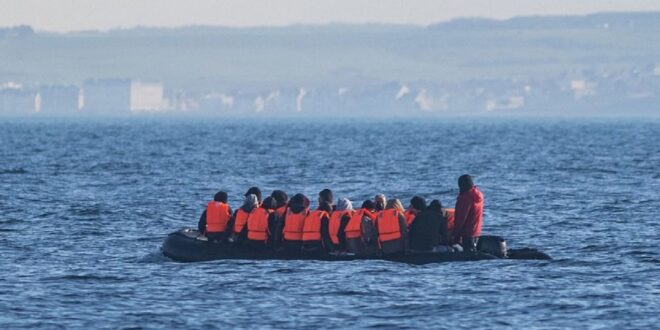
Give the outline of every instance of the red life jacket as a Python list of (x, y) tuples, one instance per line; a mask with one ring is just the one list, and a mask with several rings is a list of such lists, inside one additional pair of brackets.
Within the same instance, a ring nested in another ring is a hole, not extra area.
[(206, 233), (218, 233), (223, 232), (227, 229), (227, 224), (231, 216), (228, 204), (214, 201), (207, 202), (206, 217)]
[(235, 219), (233, 228), (233, 232), (236, 234), (240, 234), (243, 230), (244, 229), (248, 219), (249, 213), (244, 210), (240, 208), (236, 211), (235, 215)]
[(378, 232), (378, 238), (381, 243), (401, 238), (401, 229), (399, 223), (399, 217), (401, 214), (401, 212), (395, 209), (389, 209), (381, 212), (376, 221), (377, 228)]
[(362, 237), (362, 220), (365, 216), (369, 217), (373, 221), (376, 216), (366, 209), (361, 209), (356, 211), (352, 214), (350, 219), (345, 228), (346, 239), (354, 239)]
[(321, 241), (321, 219), (324, 217), (329, 217), (327, 212), (320, 210), (315, 210), (310, 212), (305, 218), (303, 228), (302, 241)]
[(310, 210), (306, 209), (299, 213), (294, 213), (289, 210), (286, 214), (284, 227), (283, 234), (285, 240), (290, 241), (298, 241), (302, 240), (304, 223), (309, 211)]
[(352, 210), (344, 210), (342, 211), (333, 211), (330, 217), (329, 222), (329, 235), (333, 244), (340, 244), (339, 235), (338, 237), (342, 217), (347, 214), (351, 216), (353, 212)]
[(249, 240), (266, 242), (268, 238), (269, 234), (268, 229), (268, 220), (272, 210), (268, 210), (260, 207), (252, 210), (249, 215), (247, 221), (248, 234), (247, 237)]
[(410, 226), (414, 220), (415, 217), (417, 213), (418, 212), (411, 208), (404, 212), (404, 216), (407, 228), (408, 227), (411, 227)]

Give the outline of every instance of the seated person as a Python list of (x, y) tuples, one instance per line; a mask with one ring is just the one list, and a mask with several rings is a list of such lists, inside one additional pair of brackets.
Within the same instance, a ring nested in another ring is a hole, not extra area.
[(232, 213), (231, 209), (227, 203), (227, 193), (223, 191), (219, 191), (214, 195), (214, 200), (208, 202), (205, 210), (202, 214), (198, 222), (198, 229), (201, 233), (205, 234), (209, 241), (221, 242), (224, 241), (227, 235), (231, 231), (227, 230), (229, 221), (231, 217)]
[(442, 206), (439, 200), (433, 200), (425, 210), (418, 213), (411, 225), (409, 231), (410, 246), (411, 252), (431, 252), (439, 245), (447, 246), (447, 223), (442, 211)]
[(386, 207), (376, 218), (376, 226), (378, 233), (378, 239), (381, 251), (384, 254), (407, 253), (408, 247), (407, 229), (404, 216), (403, 215), (404, 209), (399, 199), (392, 199), (387, 202)]
[(374, 225), (374, 221), (376, 217), (375, 213), (375, 205), (373, 201), (369, 200), (364, 200), (360, 209), (353, 212), (344, 230), (346, 241), (347, 252), (359, 255), (374, 255), (377, 251), (377, 233)]

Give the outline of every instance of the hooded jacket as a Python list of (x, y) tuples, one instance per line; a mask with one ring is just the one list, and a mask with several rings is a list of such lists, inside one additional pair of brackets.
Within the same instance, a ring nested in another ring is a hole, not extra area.
[(483, 195), (476, 186), (459, 194), (457, 198), (455, 209), (455, 216), (453, 236), (456, 238), (471, 237), (478, 237), (481, 235), (481, 231), (483, 219)]

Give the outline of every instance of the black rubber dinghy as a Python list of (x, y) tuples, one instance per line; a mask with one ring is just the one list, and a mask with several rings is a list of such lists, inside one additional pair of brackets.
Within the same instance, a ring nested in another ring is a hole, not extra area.
[(477, 252), (435, 252), (413, 253), (405, 255), (387, 255), (361, 256), (350, 254), (306, 254), (301, 252), (266, 250), (256, 250), (234, 246), (228, 243), (222, 244), (208, 241), (205, 236), (201, 235), (198, 231), (190, 229), (182, 229), (168, 235), (161, 248), (164, 255), (176, 261), (185, 262), (194, 262), (214, 260), (304, 260), (339, 261), (366, 260), (383, 260), (413, 264), (424, 264), (457, 261), (476, 261), (481, 260), (504, 259), (546, 260), (551, 258), (546, 254), (535, 249), (526, 248), (522, 249), (507, 249), (505, 240), (498, 236), (481, 236)]

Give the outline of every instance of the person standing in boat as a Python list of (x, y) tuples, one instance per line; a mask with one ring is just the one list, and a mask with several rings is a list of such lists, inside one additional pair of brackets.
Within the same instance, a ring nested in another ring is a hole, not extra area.
[(376, 226), (378, 233), (378, 240), (382, 254), (408, 253), (408, 235), (404, 215), (404, 209), (399, 199), (390, 199), (386, 205), (386, 209), (380, 212), (376, 219)]
[(247, 194), (244, 199), (242, 206), (233, 214), (229, 224), (229, 227), (231, 231), (231, 235), (229, 237), (229, 241), (233, 243), (238, 245), (245, 241), (247, 237), (247, 221), (248, 217), (252, 210), (258, 207), (259, 205), (257, 196), (253, 194)]
[(414, 196), (410, 201), (410, 204), (408, 208), (404, 213), (404, 219), (405, 217), (407, 227), (409, 228), (414, 220), (416, 215), (420, 212), (426, 209), (426, 202), (424, 198), (418, 196)]
[(353, 212), (344, 230), (346, 239), (347, 252), (362, 256), (375, 255), (378, 249), (377, 244), (377, 232), (374, 223), (376, 217), (375, 212), (375, 206), (373, 201), (369, 200), (364, 200), (360, 209)]
[(409, 232), (410, 248), (411, 252), (447, 252), (451, 251), (448, 245), (447, 228), (447, 223), (442, 211), (442, 206), (439, 200), (433, 200), (426, 209), (418, 213), (410, 226)]
[(321, 254), (327, 251), (331, 245), (331, 240), (329, 236), (328, 226), (329, 222), (330, 214), (332, 211), (332, 206), (326, 202), (321, 202), (316, 210), (309, 212), (304, 221), (302, 237), (302, 251), (306, 253), (317, 254)]
[(483, 217), (483, 210), (484, 200), (483, 195), (476, 185), (475, 187), (471, 175), (466, 174), (459, 177), (458, 184), (460, 191), (456, 202), (453, 234), (454, 238), (454, 243), (459, 243), (463, 247), (464, 251), (476, 251), (477, 242), (481, 232)]
[(226, 239), (226, 235), (229, 231), (227, 230), (229, 221), (232, 215), (231, 209), (227, 202), (227, 193), (223, 191), (219, 191), (214, 196), (213, 201), (209, 201), (198, 222), (198, 232), (205, 234), (209, 241), (220, 242), (224, 241)]
[(275, 207), (275, 202), (272, 197), (268, 197), (262, 202), (261, 206), (256, 208), (251, 211), (247, 219), (247, 241), (248, 245), (254, 248), (259, 249), (265, 248), (273, 244), (271, 236), (274, 225), (275, 227), (276, 216), (273, 210)]
[(286, 250), (298, 252), (301, 250), (302, 244), (303, 228), (305, 219), (309, 213), (309, 209), (310, 201), (304, 194), (296, 194), (290, 199), (284, 220), (283, 229), (283, 245)]
[(332, 243), (330, 250), (342, 252), (346, 251), (346, 238), (344, 230), (354, 211), (351, 201), (346, 198), (339, 198), (336, 209), (331, 214), (329, 221), (329, 235)]

